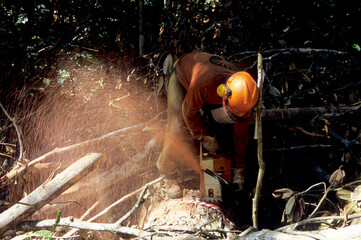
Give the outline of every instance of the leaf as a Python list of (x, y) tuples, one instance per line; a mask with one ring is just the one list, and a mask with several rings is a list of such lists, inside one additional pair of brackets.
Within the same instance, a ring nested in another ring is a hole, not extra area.
[(294, 211), (293, 218), (293, 222), (299, 222), (301, 220), (303, 213), (303, 212), (305, 208), (305, 203), (303, 198), (300, 198), (297, 202), (296, 200), (296, 205)]
[(285, 214), (287, 215), (291, 215), (289, 214), (293, 213), (296, 203), (296, 197), (293, 195), (287, 202), (286, 206), (285, 207)]
[(6, 153), (10, 155), (11, 154), (15, 153), (16, 151), (11, 147), (6, 145), (5, 147), (6, 151)]
[(59, 223), (60, 222), (61, 214), (62, 213), (60, 209), (59, 211), (58, 209), (55, 223), (53, 226), (53, 230), (54, 232)]
[(163, 71), (164, 75), (168, 75), (171, 71), (173, 63), (172, 55), (170, 54), (168, 54), (163, 64)]
[(298, 71), (302, 76), (305, 82), (309, 83), (310, 81), (311, 83), (311, 79), (304, 73), (298, 70)]
[(357, 44), (353, 44), (352, 47), (353, 48), (357, 50), (357, 51), (361, 51), (361, 47)]
[(343, 170), (343, 166), (341, 165), (335, 172), (334, 171), (330, 177), (329, 182), (331, 185), (338, 186), (342, 185), (345, 180), (345, 171)]
[(357, 201), (355, 202), (361, 201), (361, 185), (360, 185), (356, 187), (353, 192), (350, 192), (350, 197), (352, 201)]
[(281, 92), (275, 87), (271, 85), (269, 87), (269, 93), (274, 96), (277, 97), (281, 96)]
[(51, 239), (53, 235), (53, 232), (46, 230), (39, 230), (41, 231), (37, 231), (31, 234), (30, 235), (30, 236), (35, 237), (44, 237), (46, 239)]
[(284, 199), (290, 198), (294, 193), (293, 190), (292, 190), (288, 188), (280, 188), (282, 189), (278, 189), (274, 191), (273, 191), (272, 195), (274, 196), (272, 197)]
[(292, 62), (289, 66), (289, 70), (292, 71), (290, 70), (295, 70), (296, 68), (295, 64), (293, 63)]
[(158, 79), (156, 93), (158, 97), (162, 91), (164, 84), (164, 80), (163, 76), (160, 76)]
[(351, 199), (351, 197), (350, 197), (352, 193), (352, 192), (346, 189), (341, 189), (337, 191), (336, 192), (337, 197), (338, 197), (343, 200), (350, 201)]
[(346, 215), (352, 213), (352, 211), (360, 213), (359, 212), (359, 211), (357, 207), (357, 204), (354, 202), (350, 202), (346, 204), (343, 209), (343, 214)]

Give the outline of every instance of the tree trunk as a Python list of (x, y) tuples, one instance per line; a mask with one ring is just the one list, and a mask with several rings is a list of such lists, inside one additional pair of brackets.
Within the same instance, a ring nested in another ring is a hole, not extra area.
[(138, 8), (139, 14), (139, 56), (141, 57), (143, 56), (144, 48), (144, 42), (143, 25), (143, 12), (144, 0), (138, 0), (139, 2), (139, 6), (138, 4), (139, 10)]
[[(331, 116), (335, 116), (345, 114), (352, 114), (357, 113), (357, 114), (361, 113), (361, 108), (358, 106), (349, 106), (335, 107), (326, 106), (322, 107), (317, 107), (299, 108), (277, 109), (266, 109), (262, 110), (262, 121), (285, 121), (289, 120), (293, 121), (297, 120), (298, 121), (307, 119), (311, 119), (318, 115), (327, 114)], [(250, 119), (243, 119), (249, 122), (254, 123), (256, 118), (256, 114), (254, 111)]]

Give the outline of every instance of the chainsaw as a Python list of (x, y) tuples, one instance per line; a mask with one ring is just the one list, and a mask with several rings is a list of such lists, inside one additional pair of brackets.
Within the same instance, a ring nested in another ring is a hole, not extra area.
[(232, 159), (222, 154), (212, 154), (203, 151), (203, 147), (200, 143), (200, 166), (203, 172), (203, 183), (201, 182), (204, 186), (206, 196), (204, 200), (212, 202), (222, 202), (222, 188), (230, 185), (231, 179), (231, 175)]

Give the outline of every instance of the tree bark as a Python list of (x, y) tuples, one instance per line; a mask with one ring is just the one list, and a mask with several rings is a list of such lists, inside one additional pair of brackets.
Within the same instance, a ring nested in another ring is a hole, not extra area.
[(32, 214), (56, 197), (65, 190), (77, 182), (85, 176), (94, 169), (102, 155), (98, 153), (90, 153), (77, 161), (70, 166), (51, 180), (44, 183), (27, 196), (20, 201), (23, 204), (16, 204), (2, 213), (0, 215), (0, 236), (8, 230), (24, 219)]
[[(335, 107), (325, 106), (323, 107), (314, 107), (300, 108), (278, 109), (266, 109), (262, 111), (262, 119), (268, 121), (282, 120), (283, 121), (288, 120), (292, 120), (296, 119), (298, 120), (309, 119), (321, 114), (326, 114), (334, 116), (341, 115), (347, 113), (360, 113), (361, 111), (360, 106), (349, 106)], [(251, 118), (255, 119), (255, 115)]]
[[(321, 107), (315, 107), (299, 108), (277, 109), (262, 109), (262, 121), (294, 121), (295, 119), (298, 121), (308, 119), (310, 119), (319, 115), (338, 116), (346, 114), (361, 114), (361, 106), (344, 106), (338, 107), (325, 106)], [(251, 117), (246, 119), (240, 119), (240, 121), (244, 121), (252, 123), (255, 123), (256, 119), (256, 112), (253, 112)]]
[(139, 26), (138, 24), (139, 30), (139, 56), (141, 57), (143, 56), (144, 48), (144, 42), (143, 25), (143, 19), (144, 17), (143, 12), (144, 0), (138, 0), (139, 14)]

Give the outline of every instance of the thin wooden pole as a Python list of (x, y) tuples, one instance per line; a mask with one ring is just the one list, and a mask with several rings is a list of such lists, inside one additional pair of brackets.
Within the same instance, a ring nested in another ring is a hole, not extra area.
[(262, 188), (262, 184), (265, 170), (265, 164), (263, 158), (263, 149), (262, 126), (262, 96), (264, 75), (263, 66), (263, 62), (262, 55), (258, 53), (258, 78), (259, 96), (259, 100), (257, 104), (256, 111), (256, 126), (255, 137), (258, 143), (257, 153), (259, 169), (256, 187), (255, 194), (252, 203), (252, 211), (253, 227), (258, 229), (258, 210), (260, 194)]

